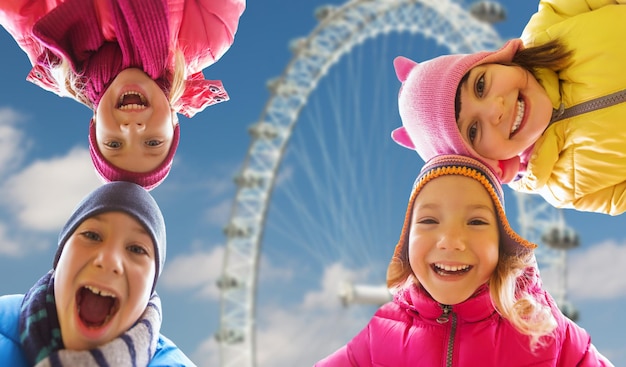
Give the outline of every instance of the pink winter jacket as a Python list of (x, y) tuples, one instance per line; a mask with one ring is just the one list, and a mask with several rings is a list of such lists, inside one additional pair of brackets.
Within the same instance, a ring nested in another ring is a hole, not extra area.
[[(187, 75), (187, 87), (182, 98), (187, 106), (178, 112), (190, 117), (206, 107), (202, 93), (211, 93), (205, 82), (202, 70), (216, 62), (232, 45), (240, 17), (245, 9), (245, 0), (166, 0), (169, 12), (170, 48), (171, 53), (177, 45), (182, 50), (185, 58)], [(42, 17), (64, 2), (64, 0), (11, 0), (9, 1), (0, 1), (0, 23), (13, 37), (21, 48), (28, 56), (33, 68), (27, 77), (28, 80), (47, 90), (59, 94), (59, 89), (46, 67), (37, 63), (38, 58), (46, 49), (33, 34), (33, 25)], [(107, 40), (115, 40), (114, 27), (106, 0), (93, 0), (96, 7), (102, 33)]]
[(445, 307), (433, 300), (421, 286), (414, 286), (398, 292), (393, 301), (382, 306), (374, 315), (367, 326), (346, 345), (319, 362), (314, 366), (386, 366), (390, 367), (413, 366), (444, 367), (470, 367), (561, 366), (565, 367), (582, 366), (613, 366), (610, 362), (595, 349), (587, 332), (565, 317), (556, 307), (552, 298), (540, 288), (536, 289), (552, 308), (558, 324), (553, 339), (549, 339), (547, 346), (538, 348), (535, 354), (529, 349), (529, 338), (519, 332), (496, 312), (491, 302), (488, 287), (484, 284), (471, 298), (460, 304)]

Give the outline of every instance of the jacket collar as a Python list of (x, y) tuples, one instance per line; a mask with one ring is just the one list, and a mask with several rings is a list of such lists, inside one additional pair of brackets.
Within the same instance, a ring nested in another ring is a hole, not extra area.
[[(421, 285), (417, 285), (413, 283), (407, 283), (407, 285), (396, 293), (393, 300), (402, 308), (415, 312), (427, 319), (436, 320), (443, 312), (443, 305), (433, 299), (430, 295)], [(452, 311), (456, 314), (458, 318), (468, 322), (476, 322), (488, 318), (496, 311), (491, 298), (488, 285), (483, 283), (470, 298), (461, 303), (455, 305), (451, 305)], [(535, 257), (532, 262), (522, 273), (516, 280), (516, 292), (532, 294), (544, 293)], [(549, 305), (547, 301), (543, 301), (543, 305)], [(545, 300), (545, 296), (540, 299)]]
[[(424, 318), (434, 321), (442, 315), (444, 306), (432, 298), (428, 292), (420, 285), (413, 284), (398, 292), (393, 299), (402, 308), (413, 311), (419, 314)], [(470, 298), (463, 302), (452, 306), (452, 312), (456, 314), (458, 319), (461, 319), (467, 322), (477, 322), (486, 319), (496, 312), (491, 300), (488, 285), (484, 284), (478, 288)]]

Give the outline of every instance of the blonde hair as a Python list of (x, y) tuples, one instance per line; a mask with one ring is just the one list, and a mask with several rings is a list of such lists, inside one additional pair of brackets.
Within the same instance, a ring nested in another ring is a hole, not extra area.
[[(57, 94), (63, 97), (69, 97), (83, 104), (92, 110), (96, 109), (91, 100), (90, 101), (85, 92), (83, 76), (74, 72), (71, 67), (69, 60), (63, 58), (58, 64), (51, 65), (50, 70), (51, 75), (58, 87)], [(168, 98), (171, 107), (176, 111), (185, 89), (186, 69), (186, 64), (182, 50), (176, 49), (173, 54), (173, 59), (172, 72), (168, 74), (168, 78), (171, 79), (171, 83)]]
[(185, 88), (186, 72), (186, 66), (183, 51), (177, 48), (174, 54), (174, 64), (170, 89), (169, 97), (170, 105), (174, 110), (178, 110), (180, 100), (184, 93)]
[(69, 97), (83, 104), (93, 110), (94, 108), (93, 104), (83, 92), (84, 90), (84, 84), (83, 77), (79, 74), (75, 73), (72, 69), (69, 61), (63, 58), (59, 63), (50, 66), (50, 73), (55, 82), (58, 87), (56, 93), (62, 97)]
[[(505, 251), (500, 240), (499, 258), (497, 265), (488, 282), (491, 299), (495, 309), (503, 318), (507, 320), (521, 333), (530, 337), (530, 344), (531, 350), (544, 344), (542, 337), (549, 336), (557, 326), (556, 321), (550, 307), (539, 298), (541, 294), (535, 296), (527, 290), (526, 279), (530, 284), (534, 275), (536, 263), (533, 252), (530, 251), (518, 254), (510, 254)], [(395, 254), (390, 263), (387, 273), (387, 284), (390, 289), (397, 289), (406, 285), (410, 279), (413, 284), (420, 285), (412, 270), (409, 260), (408, 243), (405, 243), (399, 253)]]
[(517, 330), (531, 338), (531, 349), (544, 344), (542, 337), (549, 336), (557, 326), (552, 310), (545, 300), (540, 299), (544, 293), (530, 293), (527, 288), (534, 284), (537, 270), (534, 253), (530, 252), (521, 254), (507, 254), (500, 251), (499, 261), (489, 281), (489, 289), (494, 307), (502, 317), (508, 320)]

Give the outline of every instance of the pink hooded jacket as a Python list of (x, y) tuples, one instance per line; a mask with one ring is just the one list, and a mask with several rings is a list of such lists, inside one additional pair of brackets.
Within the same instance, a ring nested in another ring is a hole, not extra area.
[[(178, 112), (190, 118), (196, 113), (202, 111), (205, 107), (218, 101), (227, 100), (227, 95), (219, 83), (219, 91), (215, 90), (216, 81), (205, 80), (201, 70), (216, 62), (232, 45), (240, 17), (245, 8), (245, 0), (167, 0), (167, 6), (169, 11), (170, 53), (177, 47), (183, 50), (186, 65), (187, 83)], [(29, 81), (49, 91), (59, 94), (59, 89), (46, 66), (38, 62), (39, 57), (46, 52), (45, 47), (33, 34), (33, 26), (42, 17), (64, 2), (64, 0), (12, 0), (0, 2), (0, 23), (13, 37), (21, 48), (28, 56), (33, 68), (27, 77)], [(115, 36), (113, 20), (106, 0), (93, 0), (103, 36), (108, 40), (113, 40)], [(203, 28), (206, 32), (196, 32)]]
[(553, 339), (546, 339), (547, 345), (537, 348), (534, 354), (530, 349), (529, 337), (520, 333), (506, 320), (499, 315), (493, 307), (487, 285), (481, 286), (471, 298), (455, 306), (445, 306), (438, 303), (420, 286), (412, 286), (397, 292), (393, 301), (382, 306), (374, 315), (367, 326), (347, 344), (315, 365), (319, 367), (334, 366), (391, 366), (395, 367), (408, 366), (448, 367), (503, 366), (568, 366), (613, 366), (610, 362), (595, 349), (587, 332), (568, 319), (559, 311), (550, 295), (541, 288), (538, 275), (531, 291), (540, 295), (551, 307), (558, 324)]

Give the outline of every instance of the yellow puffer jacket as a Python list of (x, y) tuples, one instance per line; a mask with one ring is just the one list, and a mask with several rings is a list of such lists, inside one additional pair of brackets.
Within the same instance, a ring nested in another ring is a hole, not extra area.
[[(522, 179), (511, 183), (510, 187), (517, 191), (539, 193), (552, 205), (556, 207), (618, 215), (626, 211), (626, 102), (620, 104), (559, 121), (549, 126), (536, 143), (530, 155), (526, 173)], [(527, 47), (543, 44), (553, 39), (558, 39), (575, 52), (571, 65), (562, 71), (541, 70), (539, 78), (551, 99), (554, 109), (563, 103), (566, 108), (595, 98), (626, 89), (626, 6), (618, 5), (616, 1), (600, 0), (541, 0), (537, 12), (532, 16), (521, 37)]]

